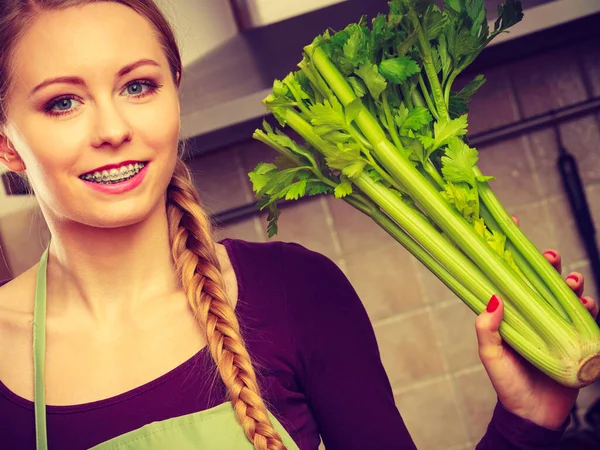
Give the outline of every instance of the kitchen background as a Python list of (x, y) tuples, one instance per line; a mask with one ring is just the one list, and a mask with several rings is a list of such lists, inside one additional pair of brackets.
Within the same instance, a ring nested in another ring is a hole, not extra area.
[[(348, 276), (361, 298), (372, 321), (399, 409), (419, 450), (472, 450), (484, 433), (497, 398), (478, 359), (474, 326), (475, 316), (449, 290), (365, 216), (338, 199), (316, 197), (284, 207), (276, 240), (297, 242), (331, 258)], [(297, 20), (315, 24), (335, 8), (360, 9), (356, 1), (314, 1), (313, 12), (284, 10), (268, 16), (268, 1), (246, 2), (257, 10), (252, 13), (234, 1), (162, 2), (176, 24), (180, 23), (177, 36), (183, 41), (186, 72), (182, 93), (183, 135), (189, 139), (190, 164), (204, 204), (216, 216), (254, 201), (247, 175), (259, 161), (272, 160), (274, 152), (249, 137), (263, 110), (259, 102), (273, 78), (293, 69), (288, 62), (270, 61), (266, 68), (259, 66), (271, 50), (281, 56), (281, 48), (264, 48), (268, 27), (297, 27)], [(525, 13), (525, 28), (481, 57), (486, 62), (478, 68), (489, 80), (474, 98), (469, 116), (469, 134), (473, 136), (573, 105), (591, 105), (578, 114), (556, 122), (565, 146), (577, 159), (596, 230), (600, 225), (600, 113), (597, 100), (600, 96), (600, 40), (597, 32), (586, 29), (591, 19), (598, 23), (598, 9), (589, 9), (593, 2), (571, 0), (554, 2), (534, 1)], [(519, 218), (522, 227), (539, 249), (556, 248), (562, 253), (565, 273), (573, 270), (583, 273), (588, 281), (586, 292), (598, 300), (590, 266), (556, 168), (558, 146), (552, 123), (478, 147), (482, 172), (498, 178), (491, 184), (508, 210)], [(49, 235), (33, 197), (8, 194), (8, 179), (0, 187), (0, 280), (20, 273), (38, 260)], [(261, 213), (218, 224), (216, 235), (254, 241), (267, 241), (265, 214)], [(580, 417), (600, 395), (600, 384), (583, 388), (578, 401)], [(549, 3), (569, 4), (569, 13), (548, 23)], [(381, 1), (375, 10), (385, 11), (385, 3)], [(319, 11), (323, 3), (336, 4)], [(581, 8), (570, 17), (574, 5)], [(196, 26), (199, 19), (206, 27)]]

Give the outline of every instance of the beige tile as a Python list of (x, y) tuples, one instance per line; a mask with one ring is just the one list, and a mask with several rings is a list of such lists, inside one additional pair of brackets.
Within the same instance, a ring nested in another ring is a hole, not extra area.
[(433, 323), (429, 312), (424, 311), (381, 324), (375, 324), (375, 331), (381, 354), (383, 363), (393, 388), (403, 387), (412, 382), (419, 381), (443, 374), (443, 363), (435, 337)]
[(469, 440), (460, 416), (459, 410), (454, 398), (452, 386), (449, 380), (444, 379), (436, 383), (400, 394), (396, 395), (396, 403), (401, 413), (405, 423), (416, 445), (419, 450), (436, 450), (452, 448), (459, 445), (465, 445)]
[(509, 213), (517, 217), (519, 220), (520, 227), (524, 233), (541, 252), (556, 246), (552, 224), (546, 202), (526, 205), (512, 209)]
[[(518, 109), (513, 91), (506, 71), (504, 67), (495, 67), (485, 71), (486, 82), (474, 96), (469, 106), (469, 133), (471, 134), (486, 131), (518, 120)], [(462, 84), (457, 86), (458, 89), (462, 88), (463, 83), (471, 81), (475, 75), (470, 75), (467, 79), (461, 80)]]
[(598, 144), (600, 141), (600, 134), (599, 123), (593, 114), (578, 119), (566, 122), (560, 125), (560, 129), (563, 142), (565, 147), (576, 159), (582, 182), (586, 185), (600, 182), (600, 154)]
[(467, 425), (471, 439), (475, 442), (479, 442), (485, 433), (492, 416), (493, 410), (497, 400), (497, 396), (484, 369), (482, 368), (474, 372), (455, 377), (455, 383), (457, 387), (458, 396), (466, 414), (467, 420)]
[(600, 399), (600, 381), (593, 384), (585, 387), (580, 390), (577, 401), (577, 405), (580, 412), (585, 412), (593, 404)]
[[(560, 131), (563, 143), (568, 152), (572, 154), (576, 161), (583, 184), (588, 185), (600, 182), (600, 154), (598, 150), (598, 143), (600, 139), (600, 133), (597, 121), (593, 114), (584, 117), (560, 124)], [(559, 153), (557, 140), (555, 132), (552, 128), (545, 128), (530, 134), (529, 139), (531, 148), (534, 171), (539, 178), (543, 196), (564, 195), (565, 193), (557, 164)]]
[(276, 151), (265, 144), (252, 138), (247, 141), (239, 144), (235, 146), (240, 156), (242, 168), (244, 174), (248, 185), (252, 186), (247, 175), (250, 172), (255, 168), (258, 163), (263, 162), (272, 163), (278, 155)]
[(484, 175), (491, 175), (497, 179), (490, 181), (490, 186), (505, 207), (509, 209), (541, 199), (541, 195), (533, 177), (533, 173), (528, 160), (528, 145), (524, 138), (516, 138), (507, 140), (479, 149), (479, 166)]
[(420, 279), (423, 290), (426, 303), (434, 305), (451, 300), (460, 301), (456, 295), (428, 269), (424, 265), (417, 261), (417, 269), (420, 275)]
[(588, 206), (590, 210), (594, 224), (595, 230), (600, 230), (600, 184), (594, 184), (586, 187), (586, 195)]
[[(262, 229), (257, 227), (258, 217), (254, 217), (249, 219), (215, 227), (214, 233), (216, 241), (226, 238), (239, 239), (251, 242), (264, 242), (266, 239), (266, 233), (262, 232)], [(258, 226), (262, 226), (262, 223)]]
[(477, 316), (464, 304), (457, 299), (455, 302), (434, 309), (433, 311), (436, 331), (438, 334), (442, 349), (443, 355), (448, 365), (450, 371), (454, 371), (480, 364), (477, 348), (477, 340), (475, 330), (475, 321)]
[(554, 238), (555, 244), (553, 247), (561, 253), (562, 261), (565, 266), (586, 259), (586, 254), (577, 230), (574, 219), (567, 200), (565, 197), (559, 197), (550, 201), (548, 207), (551, 212), (550, 216), (554, 230)]
[[(324, 208), (322, 202), (325, 200), (321, 198), (310, 198), (297, 203), (292, 203), (281, 210), (281, 215), (278, 222), (279, 226), (279, 233), (269, 240), (275, 241), (296, 242), (310, 249), (323, 254), (333, 260), (337, 260), (340, 256), (336, 250), (333, 238), (332, 230), (326, 219)], [(266, 214), (262, 213), (259, 217), (266, 230)]]
[(590, 85), (593, 96), (600, 96), (600, 48), (598, 45), (597, 39), (590, 39), (582, 42), (578, 40), (577, 44), (570, 47), (579, 57), (582, 62), (586, 77)]
[(235, 148), (229, 148), (216, 151), (197, 158), (188, 163), (202, 202), (207, 210), (213, 214), (244, 205), (250, 202), (248, 186), (242, 176), (239, 158)]
[(424, 298), (416, 274), (416, 269), (411, 256), (400, 244), (383, 246), (370, 250), (355, 252), (345, 258), (349, 277), (363, 302), (372, 321), (381, 319), (424, 306)]
[(585, 100), (587, 96), (575, 56), (568, 48), (553, 48), (553, 49), (523, 58), (506, 66), (512, 78), (524, 116), (528, 117)]
[(395, 240), (380, 227), (369, 217), (364, 214), (342, 200), (329, 197), (327, 200), (329, 204), (334, 223), (334, 226), (338, 234), (344, 255), (348, 255), (360, 251), (378, 247), (382, 245), (399, 245)]

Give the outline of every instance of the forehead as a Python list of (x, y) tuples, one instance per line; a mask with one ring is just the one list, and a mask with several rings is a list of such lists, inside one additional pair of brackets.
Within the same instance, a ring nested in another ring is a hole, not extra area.
[(49, 77), (71, 75), (89, 78), (108, 75), (112, 77), (121, 67), (141, 58), (152, 58), (161, 64), (166, 64), (166, 57), (153, 27), (149, 21), (128, 7), (112, 2), (98, 2), (61, 10), (43, 11), (15, 46), (14, 61), (15, 74), (26, 86), (31, 87)]

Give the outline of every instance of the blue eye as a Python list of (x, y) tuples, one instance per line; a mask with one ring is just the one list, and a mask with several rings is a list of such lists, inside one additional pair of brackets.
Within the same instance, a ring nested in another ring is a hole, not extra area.
[(131, 84), (126, 88), (129, 94), (134, 95), (139, 95), (143, 92), (143, 88), (144, 86), (148, 87), (148, 85), (140, 82), (135, 82)]
[(128, 94), (136, 98), (140, 98), (157, 92), (162, 86), (158, 85), (150, 80), (134, 80), (126, 85), (124, 95)]
[(45, 108), (46, 112), (52, 115), (62, 115), (68, 113), (76, 107), (73, 103), (78, 101), (75, 97), (71, 96), (67, 96), (65, 97), (59, 98), (49, 103)]

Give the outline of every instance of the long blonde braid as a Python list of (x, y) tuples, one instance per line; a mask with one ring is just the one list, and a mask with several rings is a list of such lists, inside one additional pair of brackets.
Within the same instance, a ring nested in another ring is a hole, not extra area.
[(261, 396), (254, 369), (248, 352), (240, 332), (239, 324), (234, 311), (227, 299), (224, 287), (224, 282), (212, 237), (210, 220), (200, 205), (200, 200), (188, 169), (182, 161), (178, 160), (174, 173), (167, 191), (167, 210), (172, 250), (178, 276), (187, 295), (190, 304), (200, 324), (205, 331), (211, 355), (231, 398), (237, 418), (243, 428), (248, 439), (253, 443), (256, 450), (286, 450), (283, 442), (270, 421), (265, 404)]

